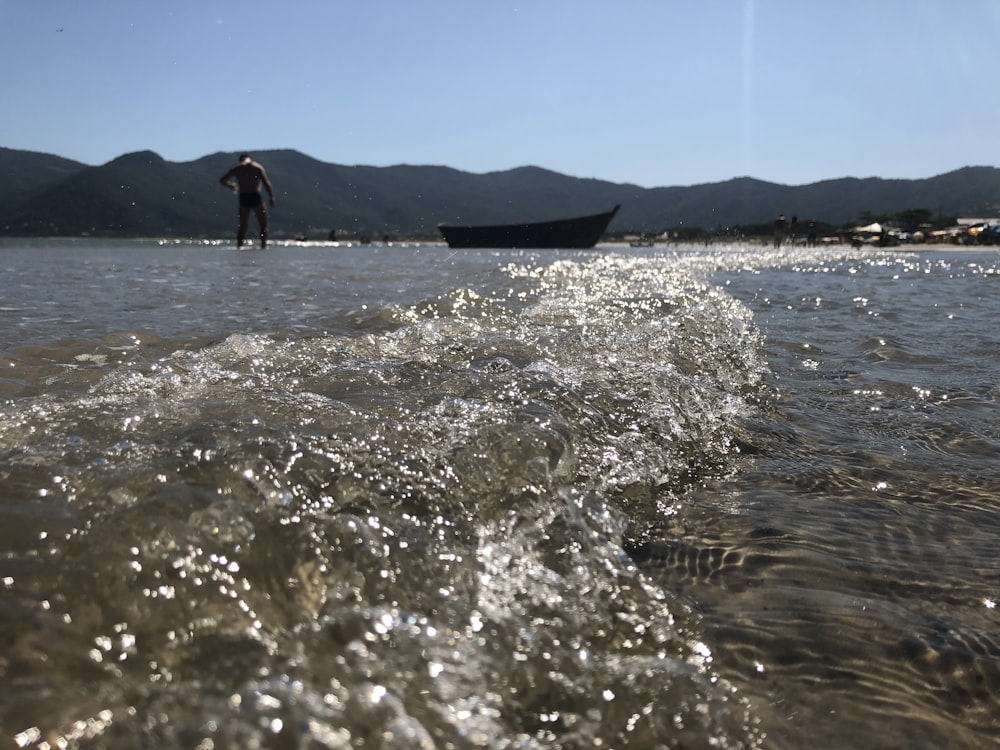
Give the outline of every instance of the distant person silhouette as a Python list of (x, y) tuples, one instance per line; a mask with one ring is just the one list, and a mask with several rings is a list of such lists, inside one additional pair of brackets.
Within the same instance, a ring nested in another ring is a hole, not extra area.
[(773, 231), (774, 248), (779, 249), (784, 241), (787, 224), (785, 217), (782, 213), (774, 222)]
[(242, 247), (245, 241), (249, 222), (250, 212), (254, 211), (260, 230), (261, 249), (265, 248), (267, 243), (269, 227), (267, 207), (264, 203), (261, 188), (266, 188), (271, 206), (276, 204), (272, 185), (263, 166), (253, 160), (249, 155), (244, 153), (239, 156), (239, 163), (224, 174), (218, 181), (224, 186), (239, 194), (239, 226), (237, 236), (237, 247)]

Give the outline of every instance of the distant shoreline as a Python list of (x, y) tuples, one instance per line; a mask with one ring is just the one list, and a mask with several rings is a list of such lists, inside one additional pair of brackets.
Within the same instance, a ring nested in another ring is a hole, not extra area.
[[(17, 243), (61, 242), (68, 244), (76, 242), (98, 242), (157, 244), (166, 246), (184, 243), (198, 244), (214, 247), (235, 245), (233, 238), (165, 237), (146, 236), (126, 237), (65, 236), (60, 235), (44, 236), (22, 236), (0, 235), (0, 247)], [(1000, 246), (941, 243), (902, 244), (883, 248), (876, 245), (865, 245), (860, 248), (852, 248), (850, 243), (827, 243), (811, 248), (804, 245), (783, 245), (781, 251), (789, 254), (819, 249), (867, 249), (885, 252), (926, 253), (940, 252), (951, 253), (967, 253), (1000, 252)], [(658, 242), (636, 246), (627, 241), (610, 240), (600, 242), (593, 248), (580, 248), (581, 251), (605, 248), (616, 250), (662, 250), (681, 249), (685, 250), (726, 249), (753, 251), (773, 251), (771, 243), (763, 240), (731, 241), (718, 241), (707, 245), (703, 242)], [(274, 238), (271, 243), (275, 248), (290, 247), (322, 247), (334, 249), (356, 247), (385, 247), (438, 246), (447, 249), (447, 244), (443, 240), (397, 238), (387, 243), (382, 241), (364, 243), (355, 239), (333, 240), (301, 240), (290, 238)]]

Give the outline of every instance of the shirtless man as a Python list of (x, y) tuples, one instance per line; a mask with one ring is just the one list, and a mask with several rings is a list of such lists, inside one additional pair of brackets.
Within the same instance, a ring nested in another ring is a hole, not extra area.
[(239, 163), (222, 176), (219, 181), (224, 186), (239, 194), (239, 227), (237, 237), (238, 247), (242, 247), (246, 237), (251, 209), (255, 213), (260, 230), (261, 248), (265, 248), (268, 235), (268, 212), (261, 193), (262, 186), (268, 191), (270, 206), (276, 205), (272, 186), (262, 165), (253, 161), (248, 154), (240, 154)]

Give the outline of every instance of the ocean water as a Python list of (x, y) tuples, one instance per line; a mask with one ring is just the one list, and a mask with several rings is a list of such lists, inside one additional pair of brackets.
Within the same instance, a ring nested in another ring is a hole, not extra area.
[(143, 241), (2, 240), (0, 258), (0, 742), (21, 748), (988, 748), (1000, 734), (1000, 407), (1000, 255), (996, 252), (668, 247), (582, 251), (460, 251), (433, 245), (343, 246), (277, 243), (267, 251), (237, 251), (228, 244)]

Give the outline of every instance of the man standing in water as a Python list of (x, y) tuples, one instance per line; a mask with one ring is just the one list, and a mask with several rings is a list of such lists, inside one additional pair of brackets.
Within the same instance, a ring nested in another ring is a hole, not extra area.
[(222, 176), (219, 181), (224, 186), (239, 193), (239, 227), (237, 237), (238, 247), (242, 247), (246, 237), (251, 209), (255, 214), (260, 229), (261, 249), (265, 248), (268, 235), (268, 212), (261, 193), (262, 186), (267, 190), (271, 208), (276, 204), (272, 186), (262, 165), (253, 161), (249, 154), (240, 154), (239, 163)]

